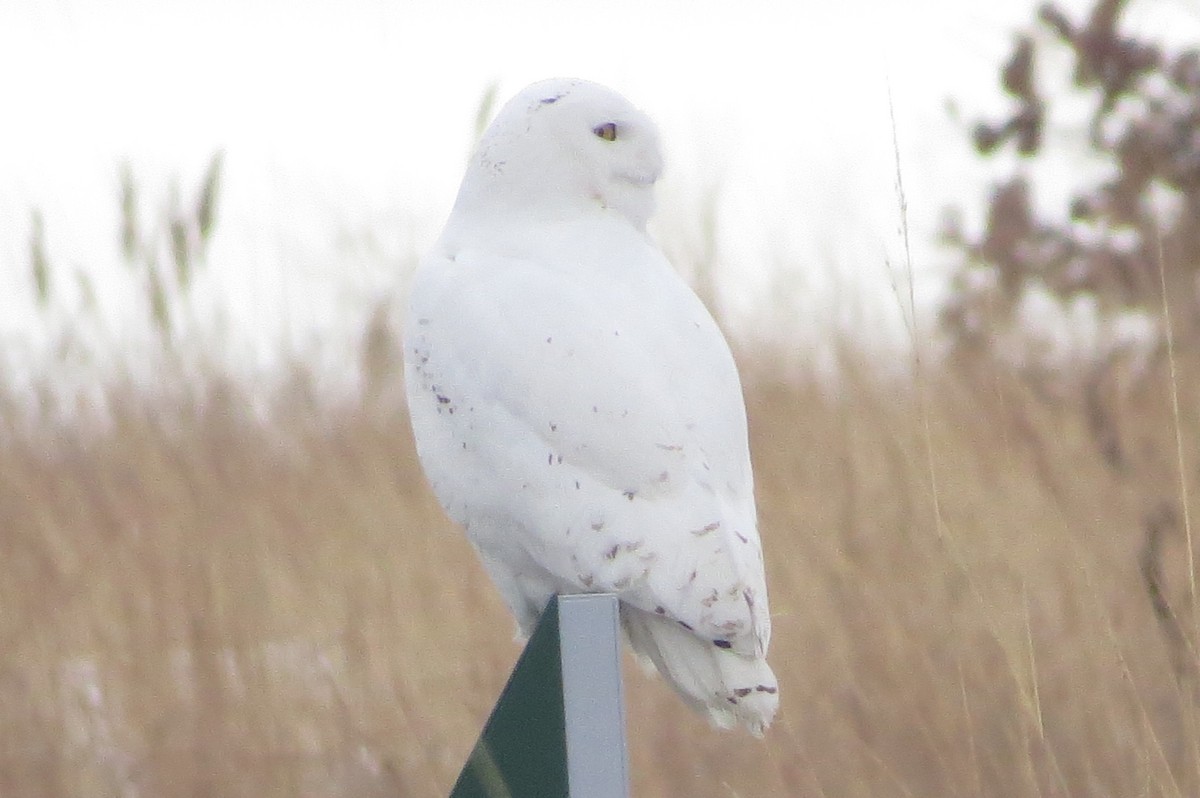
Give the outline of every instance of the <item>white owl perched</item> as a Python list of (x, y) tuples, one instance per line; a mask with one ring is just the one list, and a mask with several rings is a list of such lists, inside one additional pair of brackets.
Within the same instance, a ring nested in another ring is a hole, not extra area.
[(651, 120), (613, 90), (586, 81), (557, 79), (530, 85), (502, 108), (472, 157), (448, 222), (414, 277), (405, 334), (405, 372), (408, 402), (420, 461), (443, 508), (464, 529), (526, 636), (554, 593), (611, 592), (619, 595), (622, 625), (635, 652), (651, 661), (687, 702), (724, 727), (739, 722), (761, 735), (778, 708), (777, 681), (766, 661), (771, 628), (740, 381), (729, 349), (713, 318), (644, 232), (663, 165), (657, 131)]

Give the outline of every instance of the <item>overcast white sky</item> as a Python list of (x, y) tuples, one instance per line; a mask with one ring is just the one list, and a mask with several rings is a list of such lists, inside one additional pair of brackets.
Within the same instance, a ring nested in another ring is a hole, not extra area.
[[(219, 317), (226, 334), (261, 357), (273, 344), (255, 329), (284, 330), (290, 347), (361, 327), (367, 299), (403, 287), (408, 260), (431, 244), (455, 194), (481, 92), (498, 81), (502, 100), (532, 80), (555, 75), (579, 76), (610, 84), (648, 111), (661, 125), (669, 166), (661, 201), (661, 236), (679, 239), (693, 223), (692, 210), (704, 189), (719, 189), (723, 303), (737, 326), (751, 330), (779, 324), (780, 289), (795, 293), (787, 314), (838, 316), (828, 305), (858, 305), (877, 336), (901, 335), (888, 267), (903, 263), (889, 104), (890, 89), (913, 237), (919, 291), (930, 297), (940, 271), (932, 239), (941, 207), (950, 202), (976, 208), (988, 174), (970, 156), (963, 127), (1005, 106), (995, 78), (1016, 29), (1029, 24), (1035, 3), (944, 0), (805, 2), (614, 0), (603, 3), (342, 0), (184, 3), (167, 0), (0, 0), (0, 333), (10, 343), (45, 325), (34, 312), (26, 255), (29, 208), (37, 206), (45, 215), (60, 316), (76, 314), (80, 298), (69, 271), (83, 270), (96, 280), (106, 322), (117, 334), (145, 312), (117, 252), (117, 166), (126, 159), (147, 189), (146, 211), (161, 203), (172, 174), (193, 186), (212, 151), (225, 150), (227, 169), (216, 241), (194, 302), (197, 315)], [(1184, 2), (1143, 0), (1136, 24), (1162, 27), (1160, 8), (1184, 9)], [(966, 123), (947, 114), (946, 100), (954, 99)]]

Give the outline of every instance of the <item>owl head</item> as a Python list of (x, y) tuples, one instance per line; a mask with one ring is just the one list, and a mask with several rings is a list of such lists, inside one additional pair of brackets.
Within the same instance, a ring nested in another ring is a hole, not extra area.
[(638, 229), (643, 229), (654, 209), (654, 185), (662, 173), (663, 162), (657, 129), (649, 118), (618, 93), (603, 86), (578, 79), (550, 79), (530, 85), (505, 104), (483, 136), (469, 164), (455, 210), (484, 208), (490, 213), (534, 214), (550, 219), (594, 212), (619, 214)]

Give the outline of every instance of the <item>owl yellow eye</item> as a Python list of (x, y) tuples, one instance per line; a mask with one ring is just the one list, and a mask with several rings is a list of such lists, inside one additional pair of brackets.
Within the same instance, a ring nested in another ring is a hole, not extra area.
[(610, 122), (597, 126), (593, 131), (595, 135), (607, 141), (615, 141), (617, 136), (617, 129), (615, 123)]

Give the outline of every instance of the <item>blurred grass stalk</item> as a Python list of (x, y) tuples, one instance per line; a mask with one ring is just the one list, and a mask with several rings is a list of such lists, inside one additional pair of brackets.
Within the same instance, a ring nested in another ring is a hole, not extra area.
[[(403, 414), (395, 337), (381, 308), (366, 324), (359, 359), (366, 389), (355, 401), (322, 399), (304, 364), (270, 391), (235, 381), (214, 364), (198, 376), (171, 357), (171, 308), (182, 303), (214, 225), (221, 162), (215, 157), (188, 212), (177, 198), (166, 216), (166, 235), (138, 215), (138, 190), (129, 171), (122, 183), (122, 245), (132, 268), (145, 275), (164, 353), (158, 390), (147, 392), (117, 370), (105, 377), (103, 410), (13, 424), (24, 398), (0, 388), (0, 527), (0, 795), (104, 795), (445, 795), (518, 653), (510, 621), (463, 537), (449, 526), (423, 484)], [(741, 352), (775, 619), (773, 661), (783, 686), (784, 713), (764, 742), (710, 730), (659, 683), (630, 674), (631, 746), (637, 795), (921, 796), (1188, 795), (1200, 791), (1200, 740), (1191, 685), (1161, 633), (1139, 569), (1140, 517), (1153, 490), (1173, 495), (1175, 482), (1151, 476), (1137, 485), (1118, 477), (1097, 448), (1087, 415), (1046, 399), (1016, 368), (997, 361), (922, 364), (922, 384), (882, 372), (855, 340), (841, 338), (834, 380), (782, 379), (762, 347)], [(1200, 362), (1179, 356), (1170, 382), (1126, 383), (1111, 408), (1120, 435), (1146, 448), (1181, 439), (1180, 463), (1195, 473)], [(1160, 595), (1191, 652), (1195, 625), (1181, 535), (1161, 536)], [(50, 302), (53, 276), (38, 222), (30, 241), (37, 301)], [(173, 271), (155, 265), (164, 240), (172, 241)], [(1177, 418), (1165, 393), (1184, 398)]]
[[(210, 373), (198, 391), (148, 396), (119, 379), (110, 384), (110, 422), (7, 432), (0, 454), (0, 527), (6, 531), (0, 576), (0, 792), (6, 795), (142, 794), (165, 795), (432, 795), (446, 792), (517, 653), (509, 621), (466, 544), (426, 494), (395, 392), (357, 405), (325, 406), (278, 394), (266, 420), (251, 410), (251, 389)], [(1083, 420), (1060, 417), (1002, 372), (981, 383), (931, 369), (927, 418), (947, 538), (934, 530), (923, 426), (912, 386), (884, 383), (846, 346), (838, 392), (814, 383), (776, 383), (762, 358), (743, 358), (776, 624), (773, 658), (785, 686), (783, 716), (764, 744), (709, 730), (656, 682), (632, 679), (632, 747), (640, 794), (751, 795), (865, 795), (1190, 794), (1198, 787), (1194, 704), (1177, 681), (1137, 572), (1137, 503), (1095, 455)], [(1178, 555), (1164, 558), (1172, 602), (1186, 594), (1186, 578)]]

